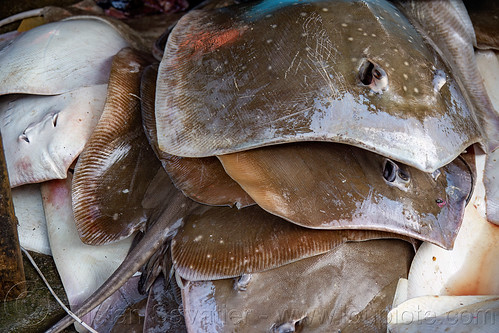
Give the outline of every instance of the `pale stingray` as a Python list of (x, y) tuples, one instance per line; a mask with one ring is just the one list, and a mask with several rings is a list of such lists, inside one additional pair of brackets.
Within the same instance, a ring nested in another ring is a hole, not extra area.
[(302, 226), (319, 229), (366, 229), (393, 232), (434, 243), (445, 248), (451, 248), (461, 223), (465, 204), (472, 190), (473, 176), (472, 171), (463, 159), (459, 158), (431, 174), (388, 159), (366, 150), (344, 144), (317, 142), (306, 142), (265, 147), (226, 155), (218, 156), (228, 174), (241, 185), (262, 208), (287, 220)]
[(12, 198), (16, 216), (18, 220), (18, 232), (20, 245), (24, 248), (31, 251), (51, 255), (51, 251), (48, 236), (47, 227), (40, 189), (40, 184), (30, 184), (12, 189)]
[(107, 85), (103, 84), (78, 89), (56, 96), (19, 95), (0, 96), (0, 128), (4, 142), (5, 152), (11, 186), (14, 187), (29, 183), (36, 183), (48, 180), (65, 178), (67, 170), (83, 149), (101, 116), (106, 97)]
[(194, 158), (187, 158), (171, 155), (158, 149), (155, 112), (154, 108), (157, 72), (157, 65), (151, 65), (144, 70), (141, 83), (141, 96), (142, 118), (145, 132), (151, 146), (175, 185), (185, 195), (197, 202), (210, 205), (223, 206), (236, 206), (240, 208), (255, 204), (248, 194), (233, 180), (226, 173), (221, 164), (216, 157)]
[(101, 246), (94, 246), (83, 244), (80, 239), (75, 224), (71, 202), (71, 173), (66, 180), (53, 180), (42, 184), (42, 194), (49, 235), (49, 239), (54, 259), (72, 309), (79, 307), (85, 299), (97, 289), (116, 269), (124, 260), (131, 245), (132, 237), (113, 244)]
[(239, 210), (233, 208), (217, 207), (206, 208), (192, 213), (184, 219), (184, 226), (180, 229), (171, 242), (171, 253), (173, 264), (178, 275), (187, 280), (193, 281), (223, 279), (252, 273), (256, 273), (279, 267), (309, 257), (327, 252), (339, 246), (345, 242), (387, 238), (408, 240), (408, 238), (400, 235), (386, 232), (363, 230), (315, 230), (298, 226), (266, 212), (257, 205)]
[(142, 227), (147, 219), (147, 214), (141, 203), (146, 190), (161, 166), (150, 146), (144, 133), (141, 122), (139, 89), (141, 74), (149, 60), (147, 56), (126, 47), (115, 56), (110, 76), (107, 98), (103, 113), (76, 165), (72, 192), (73, 206), (78, 231), (83, 242), (95, 245), (116, 241), (127, 237)]
[(1, 85), (0, 94), (6, 94), (21, 93), (49, 95), (60, 94), (82, 87), (107, 83), (111, 66), (112, 57), (121, 49), (130, 45), (116, 29), (109, 24), (97, 19), (87, 18), (75, 19), (46, 24), (28, 31), (4, 45), (0, 52), (0, 79)]
[(408, 280), (408, 298), (429, 295), (486, 295), (499, 294), (499, 282), (497, 278), (499, 271), (499, 227), (487, 221), (485, 217), (485, 210), (483, 178), (483, 170), (486, 156), (477, 154), (477, 181), (473, 196), (466, 208), (463, 223), (455, 241), (453, 249), (448, 251), (429, 243), (423, 243), (417, 252), (412, 264)]
[(415, 29), (397, 8), (386, 1), (289, 1), (277, 2), (266, 0), (211, 10), (194, 10), (183, 16), (170, 34), (159, 69), (156, 108), (159, 148), (171, 154), (189, 157), (201, 157), (231, 153), (263, 146), (295, 141), (328, 141), (345, 143), (361, 147), (431, 173), (456, 158), (467, 146), (482, 139), (482, 130), (467, 105), (466, 100), (446, 63)]
[[(275, 269), (234, 279), (192, 282), (184, 281), (182, 291), (185, 318), (188, 332), (293, 332), (297, 331), (338, 332), (369, 332), (386, 330), (386, 322), (384, 318), (391, 303), (398, 279), (406, 276), (408, 267), (413, 251), (408, 243), (398, 240), (375, 240), (358, 243), (346, 243), (327, 253), (298, 261)], [(381, 303), (374, 301), (383, 295)], [(381, 314), (381, 320), (373, 320)], [(363, 325), (363, 329), (359, 331), (359, 325)]]
[(432, 296), (423, 296), (416, 298), (407, 300), (393, 309), (388, 314), (388, 332), (395, 333), (416, 333), (420, 332), (437, 333), (445, 332), (460, 333), (493, 333), (497, 332), (497, 323), (499, 319), (499, 296), (444, 296), (440, 297)]
[[(499, 164), (497, 160), (499, 157), (499, 150), (497, 150), (488, 154), (485, 168), (484, 183), (486, 191), (487, 218), (489, 222), (499, 224)], [(499, 56), (498, 51), (488, 50), (486, 51), (477, 51), (476, 54), (478, 66), (486, 89), (489, 97), (497, 113), (499, 114), (499, 89), (498, 85), (499, 71)]]

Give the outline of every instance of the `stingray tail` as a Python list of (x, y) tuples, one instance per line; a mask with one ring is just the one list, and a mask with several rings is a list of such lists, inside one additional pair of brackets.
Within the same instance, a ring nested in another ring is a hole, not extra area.
[[(186, 197), (179, 191), (173, 199), (168, 203), (168, 207), (159, 218), (157, 222), (153, 225), (139, 242), (135, 248), (130, 252), (124, 261), (102, 286), (97, 290), (84, 302), (82, 306), (73, 312), (80, 318), (93, 309), (109, 297), (125, 283), (135, 272), (139, 271), (142, 267), (156, 251), (162, 247), (164, 243), (182, 224), (182, 218), (190, 208), (194, 202)], [(68, 315), (62, 319), (45, 332), (50, 333), (60, 332), (74, 322), (74, 319)]]

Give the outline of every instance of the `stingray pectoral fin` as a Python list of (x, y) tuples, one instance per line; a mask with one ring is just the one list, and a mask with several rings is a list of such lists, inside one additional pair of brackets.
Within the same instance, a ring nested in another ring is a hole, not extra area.
[(86, 17), (85, 19), (77, 19), (46, 24), (28, 31), (5, 46), (0, 54), (0, 61), (1, 65), (0, 76), (2, 83), (0, 94), (24, 93), (50, 95), (64, 93), (82, 87), (105, 83), (108, 81), (111, 58), (121, 49), (130, 45), (113, 27), (95, 18)]
[(433, 175), (394, 161), (360, 148), (336, 143), (306, 142), (263, 147), (242, 152), (218, 156), (228, 174), (265, 210), (301, 226), (317, 229), (363, 229), (387, 231), (435, 243), (445, 248), (451, 248), (460, 226), (466, 201), (472, 188), (472, 171), (464, 161), (459, 158), (440, 169)]
[(148, 55), (126, 47), (114, 57), (109, 82), (106, 102), (100, 119), (76, 165), (72, 192), (75, 217), (78, 231), (83, 242), (93, 245), (104, 244), (126, 238), (142, 226), (148, 218), (141, 204), (144, 194), (157, 171), (161, 167), (142, 130), (139, 96), (141, 73), (150, 60)]
[(307, 258), (328, 252), (340, 246), (346, 242), (357, 242), (378, 239), (409, 239), (401, 235), (381, 231), (363, 230), (317, 230), (301, 227), (266, 212), (257, 205), (239, 210), (233, 208), (219, 207), (211, 207), (191, 215), (185, 219), (185, 224), (172, 240), (172, 257), (177, 274), (186, 280), (195, 281), (221, 279), (265, 271)]
[(419, 26), (421, 30), (440, 52), (442, 56), (450, 62), (451, 66), (464, 87), (474, 109), (476, 118), (482, 128), (484, 139), (482, 146), (487, 151), (491, 152), (499, 147), (499, 116), (495, 110), (488, 96), (479, 72), (474, 51), (476, 40), (475, 34), (471, 20), (462, 1), (441, 1), (433, 2), (412, 0), (404, 2), (400, 2), (402, 10), (412, 22)]
[[(182, 290), (182, 296), (187, 328), (189, 332), (291, 332), (297, 331), (336, 332), (351, 324), (355, 314), (364, 310), (368, 317), (356, 318), (367, 325), (373, 313), (382, 312), (390, 305), (399, 277), (405, 277), (413, 252), (408, 244), (399, 240), (374, 240), (357, 243), (345, 243), (324, 254), (308, 258), (264, 272), (252, 274), (245, 282), (244, 290), (236, 287), (241, 284), (241, 279), (228, 279), (209, 281), (188, 281)], [(380, 318), (377, 329), (365, 330), (367, 332), (381, 332), (386, 324), (384, 318)]]
[[(147, 261), (163, 244), (168, 237), (181, 225), (183, 216), (195, 203), (191, 200), (187, 198), (179, 191), (166, 205), (167, 207), (156, 223), (151, 227), (142, 239), (137, 245), (128, 255), (119, 267), (101, 287), (84, 302), (82, 306), (72, 312), (79, 316), (83, 316), (105, 300), (117, 290), (136, 272), (144, 265)], [(75, 321), (72, 317), (66, 316), (46, 332), (49, 333), (59, 332)]]
[(156, 83), (158, 71), (158, 65), (150, 65), (144, 71), (141, 82), (141, 102), (143, 126), (147, 137), (151, 146), (160, 160), (164, 168), (168, 173), (176, 187), (189, 197), (195, 201), (203, 204), (219, 206), (236, 206), (240, 208), (256, 204), (253, 200), (238, 184), (227, 175), (222, 166), (216, 157), (192, 158), (186, 158), (172, 155), (160, 150), (158, 146), (155, 109), (155, 103)]

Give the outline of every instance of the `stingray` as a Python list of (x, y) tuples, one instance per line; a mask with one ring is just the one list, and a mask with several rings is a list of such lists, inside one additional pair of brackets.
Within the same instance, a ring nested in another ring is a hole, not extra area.
[(477, 65), (474, 50), (476, 43), (476, 38), (472, 22), (462, 1), (429, 1), (407, 0), (398, 2), (397, 3), (401, 9), (437, 50), (450, 64), (458, 82), (462, 85), (464, 92), (469, 100), (477, 121), (484, 132), (483, 134), (486, 139), (484, 149), (491, 152), (499, 146), (499, 116), (494, 110), (483, 83)]
[(490, 295), (499, 293), (499, 284), (497, 278), (499, 271), (499, 227), (487, 221), (484, 198), (485, 192), (483, 181), (483, 171), (485, 163), (485, 156), (477, 153), (477, 184), (472, 198), (466, 208), (461, 228), (455, 241), (454, 248), (448, 251), (429, 243), (423, 243), (417, 252), (410, 269), (408, 280), (408, 297), (410, 298), (427, 295), (445, 295), (449, 296), (472, 295)]
[(459, 158), (432, 174), (424, 172), (365, 150), (344, 144), (313, 142), (307, 142), (265, 147), (227, 155), (220, 155), (219, 158), (228, 174), (240, 184), (262, 208), (287, 220), (306, 227), (321, 229), (367, 229), (394, 232), (435, 243), (445, 248), (451, 248), (460, 226), (466, 201), (472, 190), (473, 176), (468, 164)]
[[(382, 331), (386, 320), (372, 320), (376, 314), (385, 312), (391, 303), (398, 279), (405, 276), (412, 256), (412, 250), (408, 243), (398, 240), (376, 240), (357, 243), (346, 243), (327, 253), (302, 260), (267, 271), (250, 275), (249, 279), (228, 279), (211, 281), (183, 282), (182, 296), (188, 332), (290, 332), (298, 331), (343, 332), (358, 332), (356, 328), (349, 330), (345, 328), (359, 321), (374, 323), (366, 331)], [(359, 312), (373, 305), (372, 300), (381, 295), (385, 295), (383, 302), (376, 303), (377, 307), (368, 309), (361, 318), (356, 316)]]
[(82, 243), (76, 230), (71, 201), (71, 185), (72, 177), (70, 173), (65, 180), (53, 180), (42, 184), (41, 188), (51, 249), (54, 260), (72, 309), (79, 307), (85, 299), (99, 287), (116, 269), (124, 260), (130, 248), (132, 239), (126, 239), (116, 243), (103, 246), (93, 246)]
[(432, 172), (453, 160), (469, 145), (481, 140), (482, 132), (447, 64), (394, 6), (384, 1), (337, 1), (324, 2), (313, 1), (291, 2), (262, 1), (219, 9), (191, 11), (182, 18), (170, 34), (159, 70), (156, 98), (156, 117), (160, 149), (174, 155), (189, 157), (201, 157), (231, 153), (263, 146), (294, 141), (332, 141), (358, 146), (426, 171)]
[(72, 192), (74, 214), (81, 239), (88, 244), (98, 245), (126, 238), (143, 225), (147, 219), (146, 213), (141, 204), (145, 192), (161, 165), (150, 147), (141, 125), (140, 102), (139, 92), (141, 72), (148, 63), (148, 57), (127, 47), (115, 56), (110, 76), (107, 98), (102, 115), (87, 145), (79, 158), (75, 168), (75, 176)]
[(283, 220), (266, 212), (257, 206), (253, 206), (239, 210), (221, 207), (211, 207), (192, 214), (184, 219), (184, 225), (172, 239), (171, 248), (173, 264), (178, 275), (187, 280), (194, 281), (220, 279), (227, 278), (264, 271), (309, 257), (327, 252), (346, 242), (385, 238), (405, 238), (399, 235), (385, 232), (360, 230), (340, 230), (336, 231), (316, 230), (301, 227)]
[[(162, 173), (151, 183), (148, 190), (145, 195), (143, 203), (145, 207), (156, 207), (150, 218), (150, 227), (136, 246), (132, 249), (123, 262), (104, 284), (85, 301), (82, 306), (74, 310), (77, 315), (82, 316), (97, 306), (110, 296), (124, 284), (135, 272), (139, 271), (152, 255), (162, 248), (165, 242), (173, 236), (182, 224), (183, 218), (199, 205), (186, 197), (179, 191), (173, 185), (166, 174), (161, 168)], [(58, 332), (72, 323), (74, 321), (69, 315), (60, 321), (46, 332)], [(162, 206), (157, 204), (162, 202)]]
[(0, 51), (0, 79), (2, 83), (0, 94), (26, 93), (33, 94), (51, 95), (64, 93), (82, 87), (104, 84), (108, 81), (112, 57), (121, 49), (130, 45), (111, 25), (98, 19), (87, 17), (85, 18), (51, 23), (43, 25), (28, 31), (7, 44)]
[(146, 68), (143, 74), (141, 84), (141, 104), (144, 129), (151, 146), (175, 185), (185, 195), (197, 202), (205, 204), (218, 206), (223, 205), (231, 206), (235, 205), (240, 208), (254, 204), (254, 202), (248, 194), (234, 181), (227, 175), (222, 166), (216, 157), (194, 158), (187, 158), (171, 155), (158, 149), (155, 115), (154, 108), (157, 72), (157, 65), (153, 65)]
[(107, 84), (88, 86), (55, 96), (21, 95), (1, 96), (0, 101), (0, 128), (2, 132), (5, 144), (5, 151), (11, 186), (14, 187), (30, 183), (36, 183), (52, 179), (62, 179), (66, 177), (67, 170), (83, 149), (94, 129), (101, 115), (106, 96)]

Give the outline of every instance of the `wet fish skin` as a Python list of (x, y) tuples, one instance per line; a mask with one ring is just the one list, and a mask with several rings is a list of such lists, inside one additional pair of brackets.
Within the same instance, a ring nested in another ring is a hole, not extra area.
[(433, 45), (455, 70), (463, 91), (465, 91), (474, 109), (475, 116), (484, 131), (482, 135), (486, 140), (482, 146), (486, 152), (493, 152), (499, 145), (499, 116), (489, 99), (477, 65), (474, 48), (477, 44), (472, 22), (464, 4), (461, 0), (435, 1), (404, 0), (394, 2), (416, 26), (421, 32), (429, 38)]

